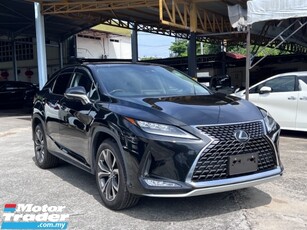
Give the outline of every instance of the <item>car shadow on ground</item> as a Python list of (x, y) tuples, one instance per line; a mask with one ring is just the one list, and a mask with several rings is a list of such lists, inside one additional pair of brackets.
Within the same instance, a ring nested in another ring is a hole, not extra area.
[[(215, 216), (244, 209), (252, 209), (256, 207), (268, 205), (272, 199), (270, 195), (254, 187), (243, 189), (240, 190), (208, 195), (184, 198), (160, 198), (142, 197), (137, 206), (126, 210), (118, 211), (121, 213), (137, 219), (152, 221), (184, 221), (198, 219), (206, 217)], [(102, 205), (100, 197), (96, 186), (95, 177), (92, 175), (67, 163), (62, 163), (59, 167), (48, 170), (58, 177), (65, 181), (89, 194)], [(33, 161), (35, 162), (34, 156)]]
[(30, 108), (1, 108), (0, 111), (0, 117), (4, 117), (21, 116), (30, 116), (32, 112), (32, 109)]
[(281, 132), (281, 136), (294, 138), (307, 138), (307, 132), (300, 131), (296, 131), (282, 130)]
[(268, 205), (272, 199), (270, 195), (254, 187), (250, 188), (234, 191), (226, 192), (201, 196), (184, 198), (156, 198), (144, 197), (137, 206), (131, 209), (120, 211), (123, 213), (134, 218), (150, 221), (173, 221), (177, 222), (193, 220), (225, 214), (245, 209), (252, 209), (261, 206)]

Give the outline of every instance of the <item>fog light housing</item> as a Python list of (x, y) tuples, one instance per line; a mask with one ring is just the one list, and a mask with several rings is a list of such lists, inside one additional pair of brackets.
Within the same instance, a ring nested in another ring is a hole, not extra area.
[(173, 182), (161, 180), (150, 178), (145, 178), (144, 180), (147, 185), (153, 187), (181, 187), (181, 186)]

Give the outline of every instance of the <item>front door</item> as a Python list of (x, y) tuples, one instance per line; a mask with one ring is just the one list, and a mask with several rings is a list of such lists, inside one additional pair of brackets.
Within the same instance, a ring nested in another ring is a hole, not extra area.
[(285, 76), (272, 79), (265, 82), (262, 86), (267, 86), (271, 88), (273, 92), (267, 93), (259, 94), (259, 100), (257, 105), (267, 110), (272, 116), (281, 126), (282, 128), (287, 129), (287, 128), (291, 129), (295, 129), (296, 123), (296, 118), (297, 114), (296, 114), (298, 103), (299, 93), (296, 86), (296, 76), (290, 75), (292, 76)]
[(76, 69), (70, 85), (70, 87), (80, 86), (84, 87), (88, 97), (92, 103), (84, 104), (79, 100), (73, 99), (68, 99), (64, 97), (60, 102), (60, 115), (63, 122), (61, 126), (60, 132), (61, 140), (65, 144), (65, 148), (71, 152), (71, 154), (75, 154), (75, 158), (81, 158), (78, 160), (82, 160), (87, 157), (89, 149), (89, 141), (90, 137), (89, 128), (93, 120), (93, 114), (95, 114), (95, 111), (93, 107), (93, 103), (97, 98), (97, 93), (95, 84), (91, 77), (89, 72), (85, 69), (80, 68)]

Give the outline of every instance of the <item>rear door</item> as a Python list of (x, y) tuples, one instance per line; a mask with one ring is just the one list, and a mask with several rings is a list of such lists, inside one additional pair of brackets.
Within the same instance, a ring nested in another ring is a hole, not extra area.
[(264, 82), (262, 86), (267, 86), (272, 88), (272, 92), (268, 93), (262, 93), (264, 94), (259, 93), (259, 99), (257, 105), (267, 110), (273, 117), (281, 126), (282, 128), (287, 129), (295, 129), (299, 94), (297, 87), (297, 81), (295, 75), (291, 75), (287, 76), (280, 76), (276, 78)]
[[(60, 106), (59, 102), (61, 101), (64, 96), (64, 93), (70, 83), (72, 74), (73, 72), (73, 68), (68, 68), (61, 72), (60, 72), (52, 86), (50, 86), (49, 93), (45, 95), (44, 103), (44, 107), (47, 133), (53, 140), (54, 141), (58, 143), (62, 143), (60, 135), (60, 130), (63, 122), (60, 116)], [(52, 146), (51, 150), (55, 151), (59, 151), (58, 150), (54, 145), (54, 149)]]
[(8, 83), (6, 82), (1, 82), (0, 87), (0, 105), (7, 105), (11, 103), (11, 94), (13, 94), (13, 92), (7, 89), (8, 85)]
[(299, 89), (299, 96), (297, 112), (296, 124), (296, 128), (299, 130), (302, 130), (307, 131), (307, 76), (300, 76), (298, 77)]

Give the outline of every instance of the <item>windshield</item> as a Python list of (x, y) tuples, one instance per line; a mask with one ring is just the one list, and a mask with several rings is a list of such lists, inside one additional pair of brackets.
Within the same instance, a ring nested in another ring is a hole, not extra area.
[(144, 97), (167, 96), (200, 95), (206, 95), (210, 94), (208, 90), (184, 74), (172, 68), (159, 66), (147, 65), (143, 65), (123, 64), (121, 65), (110, 65), (96, 66), (96, 73), (100, 82), (108, 93), (114, 96), (125, 97)]

